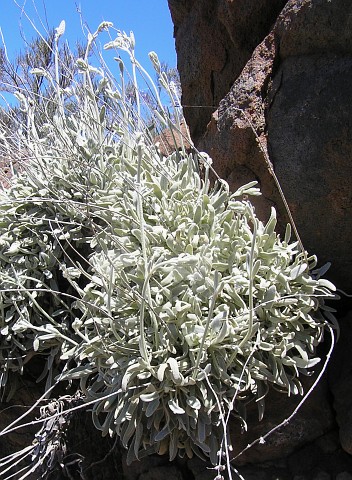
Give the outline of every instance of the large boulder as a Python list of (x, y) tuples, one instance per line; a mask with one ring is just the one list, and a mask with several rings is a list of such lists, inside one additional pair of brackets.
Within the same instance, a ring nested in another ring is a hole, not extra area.
[[(330, 260), (332, 266), (327, 275), (340, 289), (352, 293), (352, 256), (349, 243), (352, 233), (352, 191), (351, 187), (352, 169), (352, 2), (348, 0), (229, 1), (223, 0), (168, 0), (175, 26), (175, 37), (186, 118), (196, 148), (210, 153), (217, 173), (228, 181), (232, 189), (256, 178), (262, 190), (262, 197), (256, 200), (257, 213), (264, 219), (269, 216), (271, 205), (278, 209), (279, 231), (283, 229), (289, 218), (284, 202), (288, 205), (305, 249), (317, 255), (321, 265)], [(341, 458), (341, 470), (335, 470), (336, 474), (350, 470), (352, 429), (349, 354), (352, 344), (348, 328), (344, 327), (330, 376), (330, 388), (323, 384), (297, 419), (297, 426), (280, 431), (283, 443), (274, 435), (267, 443), (246, 451), (240, 463), (250, 463), (273, 459), (278, 451), (284, 458), (313, 458), (309, 451), (319, 451), (318, 438), (331, 438), (333, 406), (337, 411), (337, 422), (340, 429), (340, 447), (330, 452), (332, 464), (338, 466)], [(254, 419), (251, 427), (254, 436), (278, 423), (279, 414), (294, 409), (294, 399), (284, 399), (281, 404), (268, 402), (269, 407), (262, 426)], [(340, 315), (352, 307), (350, 299), (339, 301)], [(241, 449), (252, 438), (249, 427), (248, 436), (239, 437), (237, 448)], [(327, 423), (312, 425), (324, 416)], [(307, 474), (304, 464), (297, 475)], [(297, 435), (302, 430), (307, 436)], [(342, 455), (341, 445), (346, 453)]]
[[(340, 288), (350, 291), (352, 283), (352, 257), (347, 239), (352, 235), (352, 220), (349, 214), (352, 204), (352, 190), (349, 185), (352, 174), (352, 81), (352, 3), (348, 0), (291, 0), (287, 2), (205, 0), (197, 1), (170, 0), (169, 4), (175, 24), (175, 35), (184, 104), (199, 106), (199, 108), (185, 108), (185, 116), (197, 148), (208, 152), (212, 157), (218, 174), (229, 181), (231, 188), (249, 180), (258, 179), (264, 196), (257, 204), (258, 213), (265, 219), (273, 204), (278, 209), (281, 229), (288, 220), (281, 196), (268, 167), (271, 161), (288, 203), (305, 248), (311, 253), (317, 254), (321, 264), (332, 261), (330, 277)], [(214, 106), (214, 113), (205, 106)]]
[(287, 0), (168, 0), (169, 5), (175, 29), (175, 37), (178, 60), (178, 69), (180, 73), (183, 94), (184, 114), (190, 129), (193, 140), (197, 141), (204, 132), (213, 112), (216, 108), (242, 70), (255, 48), (269, 32), (271, 27)]
[(277, 40), (277, 64), (274, 75), (270, 79), (273, 85), (272, 90), (268, 92), (266, 112), (266, 128), (270, 157), (287, 199), (306, 248), (317, 255), (321, 262), (332, 261), (330, 277), (341, 289), (351, 291), (352, 281), (352, 255), (346, 239), (352, 234), (352, 219), (349, 213), (352, 206), (352, 192), (350, 184), (352, 177), (352, 64), (352, 3), (348, 0), (304, 0), (289, 2), (279, 18), (274, 30)]

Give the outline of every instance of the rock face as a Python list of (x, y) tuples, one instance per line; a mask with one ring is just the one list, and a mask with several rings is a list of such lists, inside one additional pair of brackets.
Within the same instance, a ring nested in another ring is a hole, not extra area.
[(349, 312), (341, 321), (341, 338), (339, 344), (339, 348), (337, 349), (331, 365), (329, 378), (330, 386), (334, 396), (334, 408), (336, 412), (336, 419), (340, 429), (340, 439), (343, 449), (352, 456), (352, 365), (350, 356), (352, 341), (352, 312)]
[[(348, 0), (291, 0), (287, 2), (205, 0), (197, 1), (169, 0), (174, 24), (178, 62), (183, 90), (183, 104), (204, 106), (200, 108), (185, 108), (185, 114), (193, 140), (198, 148), (206, 151), (212, 156), (218, 174), (229, 181), (232, 188), (248, 180), (258, 179), (264, 198), (258, 205), (258, 212), (264, 217), (268, 215), (270, 206), (275, 205), (279, 212), (282, 226), (288, 221), (282, 201), (258, 144), (269, 156), (288, 202), (305, 248), (310, 252), (317, 254), (321, 264), (332, 260), (330, 278), (342, 289), (351, 290), (352, 278), (352, 258), (347, 240), (352, 232), (352, 222), (348, 212), (352, 205), (352, 191), (350, 187), (352, 142), (352, 85), (350, 80), (352, 73), (352, 3)], [(203, 107), (211, 105), (215, 109), (213, 113)]]
[[(249, 406), (247, 415), (247, 433), (242, 433), (232, 425), (232, 440), (236, 465), (240, 466), (250, 463), (260, 463), (265, 459), (269, 461), (275, 461), (291, 455), (294, 451), (323, 436), (334, 428), (334, 418), (333, 411), (327, 397), (327, 381), (323, 380), (317, 387), (290, 421), (284, 424), (285, 420), (289, 418), (302, 398), (297, 396), (289, 400), (286, 396), (271, 390), (265, 400), (265, 409), (264, 420), (259, 423), (256, 403)], [(283, 425), (266, 438), (256, 443), (251, 448), (246, 449), (247, 445), (265, 436), (272, 429), (281, 424)], [(313, 382), (313, 378), (303, 383), (307, 392)]]
[[(175, 36), (178, 59), (178, 68), (180, 73), (183, 93), (183, 104), (189, 106), (184, 108), (185, 117), (190, 129), (193, 140), (197, 141), (204, 132), (213, 112), (217, 107), (221, 99), (228, 93), (229, 89), (249, 59), (255, 47), (264, 39), (279, 13), (287, 1), (285, 0), (168, 0), (169, 5), (175, 28)], [(201, 108), (192, 108), (192, 106), (201, 106)]]
[[(283, 229), (289, 218), (280, 192), (270, 169), (274, 171), (285, 197), (306, 250), (318, 256), (320, 266), (330, 260), (332, 266), (327, 276), (341, 289), (352, 294), (352, 256), (349, 243), (352, 233), (352, 191), (351, 187), (352, 171), (352, 6), (351, 0), (235, 0), (168, 0), (174, 24), (178, 64), (183, 92), (182, 100), (186, 120), (196, 147), (212, 156), (217, 173), (228, 181), (232, 189), (256, 178), (260, 185), (263, 195), (256, 203), (258, 214), (265, 219), (274, 205), (278, 211), (279, 229)], [(246, 478), (267, 478), (282, 474), (281, 478), (339, 478), (352, 471), (352, 421), (350, 352), (352, 347), (350, 316), (341, 320), (341, 339), (336, 348), (328, 382), (322, 384), (296, 419), (297, 425), (281, 430), (265, 444), (247, 450), (241, 459), (241, 465), (269, 461), (260, 467), (246, 466), (239, 471)], [(260, 427), (254, 419), (252, 427), (257, 435), (278, 421), (279, 412), (293, 411), (294, 401), (272, 402)], [(351, 308), (351, 300), (343, 299), (339, 304), (340, 318)], [(252, 439), (245, 434), (239, 441), (238, 451)], [(280, 460), (275, 460), (276, 469), (273, 474), (269, 463), (282, 454)], [(316, 461), (317, 455), (325, 460)], [(340, 432), (335, 430), (336, 421)]]
[(321, 262), (332, 260), (331, 277), (340, 288), (350, 291), (352, 283), (352, 257), (346, 241), (352, 232), (352, 222), (349, 213), (352, 206), (352, 192), (350, 186), (352, 175), (352, 164), (350, 160), (352, 152), (352, 83), (346, 79), (352, 79), (352, 3), (347, 1), (306, 1), (288, 3), (276, 25), (278, 67), (272, 80), (274, 85), (266, 112), (266, 122), (269, 153), (303, 239), (304, 244), (308, 251), (316, 253)]

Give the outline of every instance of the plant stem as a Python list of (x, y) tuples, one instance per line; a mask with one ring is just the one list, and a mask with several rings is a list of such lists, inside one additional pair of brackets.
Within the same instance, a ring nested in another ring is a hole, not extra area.
[(254, 312), (253, 291), (254, 284), (253, 271), (254, 257), (255, 249), (255, 245), (257, 233), (257, 224), (252, 210), (250, 210), (252, 220), (253, 224), (253, 230), (251, 248), (249, 258), (249, 298), (248, 303), (249, 315), (249, 319), (248, 330), (245, 336), (239, 344), (239, 349), (252, 337), (253, 331), (253, 316)]

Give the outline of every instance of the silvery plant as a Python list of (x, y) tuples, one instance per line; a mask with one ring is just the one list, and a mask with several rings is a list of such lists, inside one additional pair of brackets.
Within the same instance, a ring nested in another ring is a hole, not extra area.
[[(178, 101), (153, 52), (150, 58), (177, 114), (170, 117), (158, 90), (134, 56), (134, 37), (121, 32), (105, 48), (125, 50), (131, 59), (134, 101), (126, 98), (125, 83), (126, 70), (118, 56), (119, 85), (105, 68), (90, 64), (90, 51), (100, 31), (112, 25), (105, 23), (88, 39), (87, 54), (77, 61), (78, 72), (71, 87), (63, 92), (54, 80), (56, 72), (32, 71), (55, 84), (55, 113), (45, 118), (31, 100), (30, 93), (16, 93), (26, 119), (12, 138), (3, 135), (3, 143), (14, 158), (10, 143), (16, 141), (18, 151), (25, 160), (8, 187), (0, 192), (0, 265), (1, 310), (0, 379), (4, 392), (36, 357), (41, 359), (47, 389), (59, 382), (71, 383), (92, 406), (93, 424), (105, 435), (118, 435), (128, 451), (128, 462), (150, 453), (168, 454), (171, 460), (178, 454), (190, 457), (194, 454), (215, 462), (225, 434), (223, 420), (229, 412), (242, 423), (246, 403), (252, 399), (258, 406), (260, 420), (264, 414), (266, 394), (272, 387), (286, 394), (303, 394), (301, 379), (320, 361), (315, 351), (333, 317), (323, 300), (334, 297), (334, 285), (321, 277), (314, 257), (301, 250), (298, 242), (290, 240), (290, 225), (282, 238), (275, 232), (276, 216), (274, 208), (267, 223), (259, 219), (249, 198), (260, 194), (253, 181), (232, 193), (224, 180), (210, 181), (211, 158), (193, 148), (190, 154), (181, 144), (169, 157), (162, 156), (160, 146), (152, 137), (137, 79), (146, 78), (157, 106), (152, 113), (161, 127), (179, 133)], [(55, 42), (63, 33), (63, 23), (56, 33)]]

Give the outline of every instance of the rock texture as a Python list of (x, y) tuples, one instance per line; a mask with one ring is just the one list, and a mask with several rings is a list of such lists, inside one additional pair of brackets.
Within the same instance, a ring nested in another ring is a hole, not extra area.
[[(255, 47), (264, 39), (279, 13), (287, 1), (285, 0), (168, 0), (169, 5), (175, 28), (175, 38), (178, 57), (178, 67), (180, 74), (182, 87), (185, 118), (190, 128), (193, 140), (197, 141), (204, 132), (212, 114), (220, 101), (227, 93), (229, 89), (249, 59)], [(202, 108), (191, 108), (198, 105)]]
[(339, 432), (341, 444), (345, 451), (352, 455), (352, 367), (351, 356), (352, 334), (352, 312), (350, 312), (340, 321), (341, 329), (341, 337), (331, 364), (329, 377), (330, 387), (334, 396), (334, 408), (336, 412), (336, 419), (339, 426)]
[[(350, 0), (235, 1), (231, 0), (168, 0), (175, 27), (175, 37), (185, 116), (196, 147), (209, 153), (218, 174), (229, 182), (231, 189), (256, 178), (264, 195), (255, 203), (258, 213), (264, 220), (269, 214), (271, 206), (275, 206), (279, 214), (279, 228), (283, 229), (288, 219), (281, 194), (270, 169), (274, 171), (287, 201), (305, 248), (318, 256), (320, 264), (332, 262), (328, 277), (341, 289), (352, 294), (352, 257), (349, 244), (352, 232), (352, 191), (351, 186), (352, 170), (352, 4)], [(253, 478), (307, 479), (348, 478), (352, 471), (352, 420), (350, 351), (352, 344), (350, 316), (341, 320), (341, 339), (336, 348), (328, 382), (323, 383), (302, 411), (295, 427), (291, 425), (282, 430), (282, 436), (272, 437), (268, 443), (248, 449), (241, 460), (241, 473), (246, 480)], [(278, 413), (293, 409), (293, 401), (281, 405), (269, 402), (264, 424), (258, 426), (254, 420), (252, 428), (264, 429), (278, 421)], [(339, 304), (339, 317), (343, 316), (351, 307), (351, 300), (344, 298)], [(251, 439), (246, 435), (239, 437), (236, 448), (240, 450)], [(311, 429), (308, 424), (312, 421), (318, 422)], [(299, 436), (300, 426), (303, 433), (304, 439)], [(274, 458), (281, 452), (280, 460)]]
[(217, 105), (214, 114), (202, 108), (185, 108), (185, 116), (197, 147), (208, 152), (212, 156), (218, 174), (229, 181), (233, 188), (246, 181), (254, 179), (259, 180), (264, 198), (257, 203), (258, 212), (264, 218), (268, 215), (270, 206), (274, 205), (280, 211), (281, 227), (288, 221), (281, 197), (270, 173), (263, 154), (268, 154), (288, 202), (306, 249), (317, 254), (321, 264), (332, 260), (330, 277), (339, 287), (350, 291), (352, 283), (352, 258), (347, 240), (352, 233), (352, 222), (349, 214), (352, 204), (352, 191), (350, 187), (352, 172), (352, 106), (352, 3), (348, 0), (291, 0), (287, 2), (193, 1), (171, 0), (169, 4), (175, 24), (175, 34), (184, 105)]
[[(264, 420), (259, 423), (256, 403), (249, 406), (247, 416), (247, 433), (241, 433), (233, 423), (232, 430), (232, 441), (234, 450), (235, 464), (241, 466), (250, 463), (260, 463), (264, 460), (273, 462), (290, 455), (296, 450), (334, 429), (334, 416), (332, 407), (327, 398), (327, 381), (322, 380), (307, 400), (290, 421), (284, 423), (291, 415), (301, 400), (299, 396), (289, 399), (277, 391), (270, 391), (265, 400), (265, 409)], [(254, 444), (251, 448), (246, 449), (247, 445), (263, 437), (271, 430), (282, 424), (280, 428), (263, 440)], [(311, 378), (303, 382), (305, 391), (309, 389), (315, 378)]]
[(289, 203), (305, 246), (309, 251), (317, 254), (321, 262), (332, 261), (330, 277), (340, 288), (350, 291), (352, 283), (352, 258), (346, 239), (352, 234), (352, 222), (349, 213), (352, 206), (352, 192), (350, 186), (352, 175), (352, 105), (352, 25), (352, 3), (344, 0), (320, 1), (288, 2), (276, 25), (277, 51), (278, 64), (272, 80), (273, 86), (268, 96), (266, 111), (266, 127), (269, 152), (277, 174)]
[(191, 145), (189, 139), (189, 134), (187, 126), (183, 121), (180, 125), (180, 131), (168, 129), (163, 130), (160, 134), (155, 137), (154, 142), (158, 147), (161, 155), (167, 156), (174, 152), (177, 146), (181, 151), (183, 147), (187, 151), (191, 151)]

